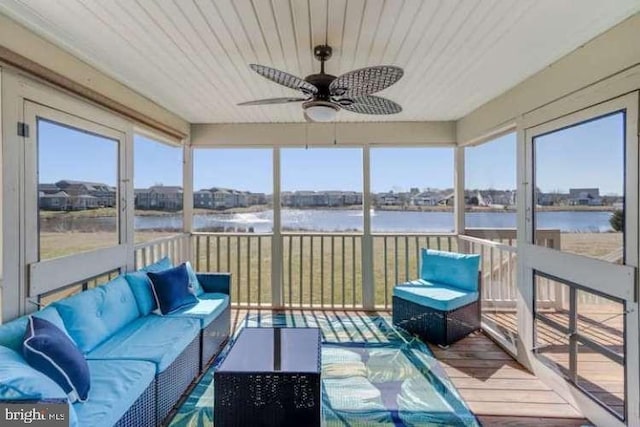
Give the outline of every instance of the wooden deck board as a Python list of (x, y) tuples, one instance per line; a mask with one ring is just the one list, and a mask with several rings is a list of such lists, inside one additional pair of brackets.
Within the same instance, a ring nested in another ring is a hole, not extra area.
[[(482, 333), (476, 333), (444, 349), (434, 346), (429, 346), (472, 411), (484, 426), (510, 427), (525, 426), (539, 427), (544, 426), (572, 427), (588, 425), (587, 421), (570, 405), (556, 393), (515, 361), (498, 346)], [(246, 313), (246, 310), (234, 310), (232, 317), (232, 328), (239, 326)], [(347, 312), (344, 316), (359, 316), (358, 312)], [(331, 311), (332, 316), (341, 313)]]

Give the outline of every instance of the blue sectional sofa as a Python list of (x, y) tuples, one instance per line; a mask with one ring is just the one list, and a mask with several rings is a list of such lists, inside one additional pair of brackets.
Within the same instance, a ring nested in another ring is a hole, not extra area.
[[(145, 271), (159, 271), (171, 267), (171, 261), (165, 258), (140, 271), (119, 276), (106, 284), (59, 301), (33, 314), (52, 323), (67, 334), (84, 355), (89, 365), (91, 385), (87, 401), (74, 403), (70, 408), (70, 425), (83, 427), (96, 426), (153, 426), (162, 423), (189, 386), (198, 376), (222, 347), (228, 338), (230, 329), (230, 275), (219, 273), (196, 274), (199, 284), (196, 293), (199, 303), (168, 315), (162, 316), (152, 313), (155, 304)], [(27, 364), (22, 355), (22, 343), (29, 317), (25, 316), (0, 326), (0, 400), (17, 398), (46, 399), (66, 397), (61, 388), (47, 377)]]

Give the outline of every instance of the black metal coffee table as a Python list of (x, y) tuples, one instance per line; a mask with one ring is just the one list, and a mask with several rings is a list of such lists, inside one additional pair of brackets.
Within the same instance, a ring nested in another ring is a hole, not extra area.
[(321, 401), (320, 356), (321, 337), (320, 330), (316, 328), (244, 328), (225, 358), (214, 373), (214, 423), (215, 427), (238, 426), (321, 426)]

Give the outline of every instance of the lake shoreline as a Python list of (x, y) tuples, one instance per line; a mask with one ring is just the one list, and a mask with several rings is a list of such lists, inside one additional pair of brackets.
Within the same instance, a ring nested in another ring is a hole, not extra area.
[[(115, 208), (101, 208), (96, 209), (77, 211), (41, 211), (40, 215), (43, 220), (65, 218), (105, 218), (114, 217), (116, 213)], [(214, 216), (219, 215), (230, 215), (248, 213), (262, 213), (272, 211), (271, 207), (263, 205), (216, 210), (197, 208), (193, 210), (194, 215)], [(453, 212), (453, 207), (449, 206), (380, 206), (372, 208), (374, 212)], [(613, 212), (617, 210), (614, 206), (540, 206), (535, 211), (542, 212)], [(324, 207), (283, 207), (282, 210), (299, 211), (362, 211), (361, 205), (352, 206)], [(486, 207), (465, 207), (465, 213), (516, 213), (516, 208)], [(182, 211), (140, 210), (136, 209), (133, 214), (137, 217), (157, 217), (182, 215)]]

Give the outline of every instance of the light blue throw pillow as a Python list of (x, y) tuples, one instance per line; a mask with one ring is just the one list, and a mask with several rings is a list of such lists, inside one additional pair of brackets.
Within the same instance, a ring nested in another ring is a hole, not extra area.
[(189, 283), (190, 287), (194, 294), (194, 295), (198, 296), (203, 295), (204, 291), (202, 287), (192, 266), (188, 260), (185, 264), (187, 269), (187, 271), (189, 278)]
[(422, 249), (421, 279), (432, 282), (436, 282), (452, 286), (461, 289), (473, 292), (478, 292), (478, 277), (480, 256), (476, 254), (466, 254), (449, 252), (426, 249)]

